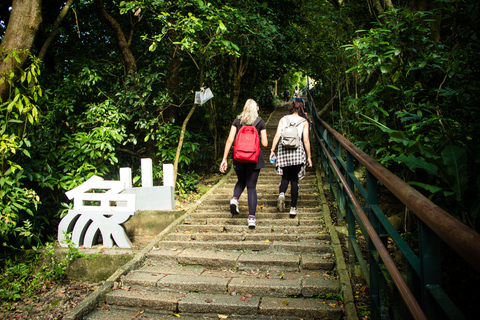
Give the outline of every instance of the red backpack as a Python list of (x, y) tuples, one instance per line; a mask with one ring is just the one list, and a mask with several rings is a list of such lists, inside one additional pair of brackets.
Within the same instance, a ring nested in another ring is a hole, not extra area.
[(234, 147), (234, 160), (243, 163), (256, 163), (258, 159), (261, 150), (260, 145), (258, 132), (255, 126), (260, 122), (261, 118), (257, 118), (252, 125), (242, 125), (236, 136)]

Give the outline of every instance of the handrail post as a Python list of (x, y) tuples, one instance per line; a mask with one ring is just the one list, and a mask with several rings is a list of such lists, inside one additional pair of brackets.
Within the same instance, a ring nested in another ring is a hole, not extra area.
[(437, 312), (440, 310), (436, 305), (431, 295), (428, 291), (427, 286), (436, 285), (441, 286), (441, 268), (440, 245), (440, 239), (426, 224), (419, 220), (419, 242), (421, 275), (422, 297), (417, 297), (421, 302), (422, 308), (429, 319), (437, 319), (441, 318), (441, 313)]
[[(337, 206), (338, 204), (337, 217), (338, 225), (342, 225), (344, 221), (345, 217), (346, 196), (345, 195), (344, 189), (341, 185), (341, 183), (340, 179), (335, 179), (336, 180), (337, 198)], [(337, 167), (341, 168), (341, 145), (335, 138), (335, 148), (334, 152), (335, 156), (335, 160)]]
[[(370, 277), (371, 303), (376, 314), (372, 314), (372, 319), (388, 319), (388, 294), (386, 282), (382, 269), (385, 269), (383, 262), (378, 256), (378, 252), (368, 235), (365, 235), (365, 239), (368, 241), (369, 247)], [(377, 186), (378, 180), (372, 173), (367, 170), (367, 201), (368, 207), (367, 209), (368, 217), (373, 227), (381, 239), (382, 234), (381, 225), (377, 217), (370, 209), (371, 206), (378, 206), (378, 193)]]
[[(330, 189), (330, 193), (331, 195), (335, 195), (335, 191), (333, 186), (335, 185), (335, 175), (331, 166), (327, 166), (328, 170), (329, 181)], [(326, 130), (324, 132), (326, 135), (326, 139), (327, 151), (331, 156), (332, 152), (332, 135)]]
[[(356, 225), (355, 218), (351, 205), (352, 203), (351, 199), (347, 196), (346, 203), (346, 220), (349, 239), (352, 237), (355, 237), (355, 229)], [(347, 167), (347, 171), (346, 180), (347, 184), (351, 190), (355, 190), (354, 182), (350, 174), (354, 174), (354, 158), (352, 154), (347, 151), (346, 155)], [(355, 252), (353, 248), (353, 244), (348, 246), (349, 256), (349, 263), (352, 267), (356, 262), (356, 257)]]

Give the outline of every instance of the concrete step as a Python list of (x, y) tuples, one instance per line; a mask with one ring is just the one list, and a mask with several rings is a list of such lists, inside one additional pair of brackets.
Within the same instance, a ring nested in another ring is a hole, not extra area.
[(292, 234), (284, 233), (278, 233), (251, 231), (252, 232), (226, 233), (170, 233), (165, 239), (169, 241), (187, 241), (191, 240), (204, 241), (298, 241), (309, 240), (313, 241), (318, 240), (324, 240), (329, 239), (328, 233), (290, 233)]
[[(265, 296), (256, 296), (249, 294), (237, 294), (233, 295), (225, 294), (197, 293), (181, 293), (166, 291), (160, 292), (145, 290), (128, 291), (124, 290), (116, 290), (106, 295), (106, 302), (110, 305), (120, 305), (132, 308), (128, 309), (111, 308), (116, 319), (130, 319), (132, 315), (141, 310), (142, 315), (150, 319), (165, 319), (174, 316), (187, 319), (196, 318), (217, 319), (223, 317), (242, 319), (297, 319), (309, 318), (314, 319), (341, 319), (341, 307), (335, 301), (318, 299)], [(111, 311), (99, 310), (97, 315), (93, 314), (85, 319), (114, 319), (114, 318), (105, 318), (112, 315)], [(157, 310), (164, 311), (163, 313), (154, 312)]]
[[(258, 182), (266, 181), (271, 182), (276, 181), (280, 181), (281, 177), (277, 172), (276, 167), (269, 163), (265, 163), (266, 167), (260, 170), (260, 172)], [(310, 183), (311, 182), (316, 181), (316, 177), (314, 171), (307, 170), (304, 179), (300, 180), (300, 183), (307, 181)], [(228, 179), (229, 181), (236, 180), (237, 178), (236, 174), (234, 174)], [(270, 159), (264, 159), (267, 161)]]
[(190, 240), (186, 241), (164, 241), (160, 242), (158, 248), (161, 249), (169, 249), (172, 251), (177, 251), (190, 248), (194, 249), (213, 250), (224, 250), (247, 251), (278, 252), (305, 253), (332, 253), (328, 240), (306, 241), (289, 242), (283, 241), (219, 241), (201, 241)]
[[(234, 217), (230, 214), (231, 218), (186, 218), (183, 224), (190, 225), (229, 225), (227, 226), (236, 225), (245, 225), (245, 218), (247, 218), (247, 213), (243, 213), (241, 217)], [(320, 220), (320, 217), (308, 219), (305, 218), (301, 219), (296, 218), (288, 220), (282, 220), (263, 218), (257, 216), (257, 220), (262, 222), (263, 224), (267, 225), (268, 221), (272, 221), (270, 225), (286, 225), (319, 226), (323, 224), (322, 220)], [(288, 213), (285, 214), (288, 215)]]
[[(203, 204), (199, 206), (199, 210), (202, 210), (202, 212), (212, 212), (210, 211), (219, 212), (230, 212), (230, 207), (229, 202), (222, 204)], [(297, 202), (297, 207), (299, 212), (296, 216), (300, 216), (305, 213), (314, 213), (320, 211), (319, 205), (310, 207), (304, 206), (301, 202)], [(256, 214), (263, 212), (268, 213), (276, 213), (278, 212), (277, 208), (270, 205), (266, 206), (262, 205), (257, 206)], [(244, 212), (248, 212), (248, 206), (240, 203), (239, 207), (240, 213)], [(286, 201), (285, 205), (288, 213), (290, 206), (290, 202)]]
[[(265, 198), (276, 201), (279, 194), (278, 185), (273, 188), (271, 187), (257, 187), (257, 198), (260, 199)], [(315, 188), (301, 185), (298, 200), (307, 199), (316, 199), (318, 196), (318, 190)], [(222, 199), (229, 201), (233, 195), (234, 185), (232, 185), (231, 188), (219, 188), (212, 193), (213, 199)], [(286, 199), (290, 200), (291, 196), (290, 188), (286, 190), (288, 191), (285, 194)], [(239, 199), (247, 199), (247, 190), (244, 191)]]
[[(300, 192), (298, 196), (298, 201), (305, 200), (313, 200), (320, 201), (320, 196), (315, 188), (310, 191), (312, 192)], [(228, 195), (224, 192), (217, 192), (210, 195), (209, 200), (217, 200), (230, 201), (233, 191), (234, 190), (228, 190)], [(278, 197), (278, 192), (276, 189), (275, 192), (269, 191), (259, 192), (257, 189), (257, 195), (258, 199), (272, 200), (276, 201)], [(290, 200), (291, 196), (288, 191), (285, 195), (286, 199)], [(240, 200), (246, 200), (246, 193), (240, 198)]]
[(324, 231), (323, 226), (300, 226), (297, 224), (286, 225), (281, 223), (283, 221), (275, 220), (259, 220), (257, 222), (257, 227), (254, 229), (249, 228), (246, 224), (245, 220), (244, 219), (243, 225), (223, 225), (219, 224), (213, 225), (188, 225), (186, 224), (178, 226), (176, 231), (179, 233), (220, 233), (224, 232), (228, 233), (232, 232), (235, 233), (260, 232), (269, 233), (267, 232), (276, 233), (311, 233)]
[(316, 276), (309, 275), (301, 276), (291, 273), (280, 271), (253, 271), (225, 270), (207, 270), (200, 274), (167, 274), (140, 270), (136, 272), (128, 274), (122, 281), (122, 287), (131, 291), (151, 291), (155, 292), (172, 291), (179, 293), (194, 292), (198, 287), (202, 287), (202, 293), (210, 293), (227, 294), (232, 296), (239, 295), (261, 296), (262, 295), (277, 296), (281, 297), (286, 296), (300, 296), (309, 297), (330, 294), (335, 294), (339, 292), (339, 287), (338, 282), (334, 281), (327, 275), (316, 273)]
[[(211, 218), (216, 219), (232, 219), (235, 217), (230, 212), (212, 211), (202, 211), (200, 212), (195, 212), (190, 215), (191, 219), (207, 219)], [(256, 219), (290, 219), (290, 216), (288, 212), (277, 212), (279, 211), (267, 212), (263, 210), (256, 213)], [(317, 209), (316, 211), (299, 213), (294, 219), (300, 220), (299, 224), (303, 224), (302, 222), (306, 220), (322, 220), (322, 212)], [(234, 218), (247, 218), (249, 212), (241, 212)]]
[[(264, 197), (262, 198), (258, 198), (257, 202), (257, 206), (265, 206), (272, 207), (276, 208), (277, 204), (277, 197), (270, 197), (270, 199)], [(297, 202), (297, 206), (316, 207), (320, 204), (319, 200), (315, 199), (298, 199)], [(230, 199), (228, 198), (226, 199), (208, 199), (202, 202), (205, 205), (223, 205), (228, 204), (229, 207)], [(239, 205), (242, 206), (242, 205), (247, 206), (247, 197), (245, 193), (245, 196), (239, 198)], [(289, 208), (291, 202), (289, 198), (286, 198), (285, 201), (286, 205), (288, 204), (287, 208)]]

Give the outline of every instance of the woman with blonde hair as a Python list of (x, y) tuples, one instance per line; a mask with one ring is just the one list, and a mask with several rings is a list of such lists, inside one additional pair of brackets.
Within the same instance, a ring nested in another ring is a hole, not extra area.
[[(233, 164), (238, 179), (233, 192), (233, 196), (230, 202), (230, 210), (233, 215), (239, 214), (239, 204), (238, 200), (245, 188), (247, 187), (249, 215), (247, 221), (249, 227), (256, 227), (256, 220), (255, 216), (257, 203), (257, 197), (256, 186), (261, 168), (265, 168), (265, 164), (261, 150), (257, 162), (245, 163), (239, 162), (234, 159)], [(246, 125), (255, 127), (260, 138), (260, 144), (266, 148), (268, 144), (265, 121), (258, 116), (259, 106), (253, 99), (246, 100), (246, 102), (242, 113), (235, 118), (231, 127), (229, 135), (226, 142), (223, 158), (220, 166), (220, 170), (223, 174), (227, 168), (227, 158), (231, 147), (235, 140), (237, 134), (241, 127)]]

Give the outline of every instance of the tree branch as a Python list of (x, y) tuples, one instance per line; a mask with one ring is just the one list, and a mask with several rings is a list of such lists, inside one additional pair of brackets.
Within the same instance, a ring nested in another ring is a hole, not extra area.
[(42, 61), (42, 63), (44, 59), (48, 49), (53, 42), (55, 37), (57, 33), (57, 31), (61, 23), (65, 17), (72, 4), (75, 0), (68, 0), (64, 7), (62, 9), (55, 21), (53, 25), (52, 31), (51, 31), (41, 49), (38, 55), (38, 59)]

